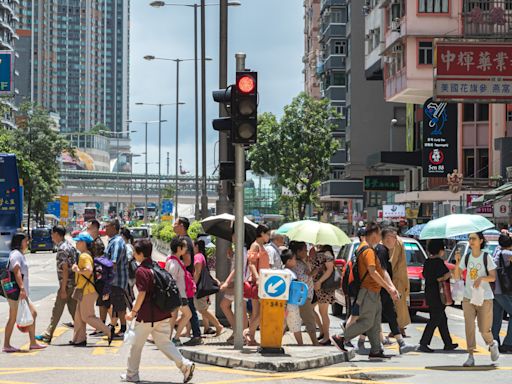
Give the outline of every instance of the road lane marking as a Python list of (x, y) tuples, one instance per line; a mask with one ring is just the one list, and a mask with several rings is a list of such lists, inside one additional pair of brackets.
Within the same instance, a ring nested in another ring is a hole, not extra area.
[[(19, 356), (32, 356), (36, 355), (42, 351), (44, 350), (29, 350), (30, 344), (31, 343), (27, 343), (20, 347), (20, 352), (13, 353), (10, 355)], [(54, 340), (59, 337), (65, 333), (70, 329), (66, 327), (57, 327), (52, 338), (52, 340)], [(46, 345), (45, 343), (42, 344)]]
[(0, 380), (0, 384), (34, 384), (36, 383), (28, 382), (13, 381), (7, 380), (8, 381), (3, 380)]
[[(459, 344), (460, 349), (465, 350), (467, 350), (467, 344), (465, 338), (460, 337), (451, 333), (451, 337), (453, 342)], [(485, 348), (477, 344), (474, 355), (487, 355), (489, 351)], [(434, 333), (434, 336), (442, 340), (441, 336), (438, 330), (436, 329)], [(425, 328), (426, 327), (416, 327), (417, 331), (423, 332)]]
[(99, 356), (97, 355), (116, 354), (119, 350), (120, 348), (123, 344), (123, 340), (113, 340), (110, 346), (108, 346), (108, 342), (106, 336), (104, 339), (99, 341), (95, 344), (97, 346), (92, 350), (92, 355)]
[(0, 328), (0, 333), (1, 333), (5, 332), (5, 328)]

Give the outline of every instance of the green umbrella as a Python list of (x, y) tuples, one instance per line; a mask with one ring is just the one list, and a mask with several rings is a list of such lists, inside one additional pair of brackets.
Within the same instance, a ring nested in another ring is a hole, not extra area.
[(289, 222), (284, 224), (279, 227), (276, 231), (277, 234), (285, 235), (293, 228), (299, 224), (305, 222), (303, 221), (296, 221), (294, 222)]
[(339, 228), (331, 224), (314, 221), (305, 220), (296, 225), (295, 227), (288, 231), (286, 235), (290, 240), (301, 241), (317, 245), (321, 245), (342, 246), (351, 243), (351, 239)]
[(483, 231), (494, 227), (494, 224), (487, 219), (479, 215), (463, 214), (451, 214), (428, 222), (421, 232), (420, 235), (420, 239), (442, 239), (449, 238), (471, 233)]

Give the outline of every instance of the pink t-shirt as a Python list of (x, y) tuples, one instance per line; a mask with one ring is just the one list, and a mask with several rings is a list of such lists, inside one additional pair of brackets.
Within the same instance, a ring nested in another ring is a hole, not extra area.
[(203, 267), (206, 267), (206, 261), (205, 256), (201, 253), (197, 253), (194, 257), (194, 265), (201, 263)]

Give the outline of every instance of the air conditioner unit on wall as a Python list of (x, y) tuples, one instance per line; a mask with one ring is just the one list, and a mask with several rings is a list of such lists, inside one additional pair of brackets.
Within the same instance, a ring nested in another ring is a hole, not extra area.
[(396, 32), (400, 33), (401, 29), (401, 24), (400, 19), (396, 19), (391, 22), (391, 30), (392, 32)]

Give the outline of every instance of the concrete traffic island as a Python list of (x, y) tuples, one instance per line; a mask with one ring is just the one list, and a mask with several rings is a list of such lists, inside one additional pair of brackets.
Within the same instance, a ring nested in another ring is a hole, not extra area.
[(180, 348), (181, 353), (187, 358), (197, 363), (213, 365), (223, 367), (254, 370), (277, 372), (290, 372), (313, 369), (324, 367), (345, 362), (354, 357), (354, 350), (343, 354), (334, 347), (295, 346), (284, 346), (285, 354), (276, 355), (266, 354), (261, 354), (257, 352), (257, 347), (246, 347), (241, 351), (234, 350), (232, 345), (202, 345), (193, 347), (184, 347)]

